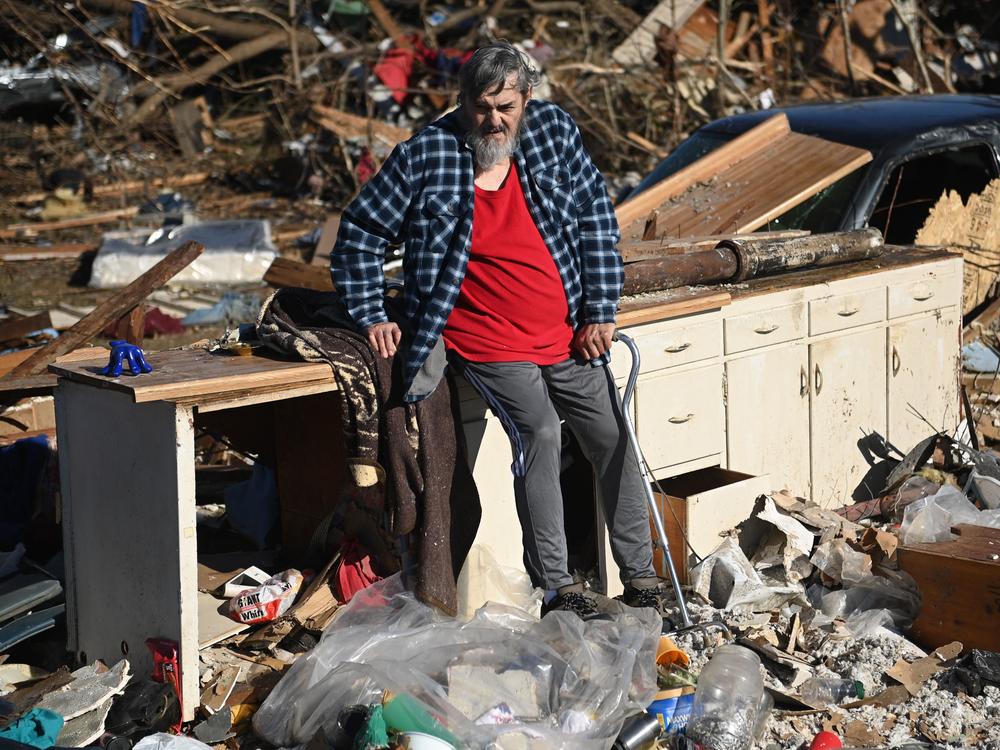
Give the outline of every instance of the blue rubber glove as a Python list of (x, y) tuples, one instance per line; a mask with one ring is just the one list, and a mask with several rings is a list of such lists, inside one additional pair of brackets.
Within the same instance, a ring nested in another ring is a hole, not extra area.
[(123, 365), (127, 360), (130, 375), (137, 375), (152, 372), (152, 367), (146, 362), (144, 354), (141, 348), (122, 340), (110, 341), (111, 351), (108, 365), (100, 370), (100, 374), (109, 377), (118, 377), (122, 375)]

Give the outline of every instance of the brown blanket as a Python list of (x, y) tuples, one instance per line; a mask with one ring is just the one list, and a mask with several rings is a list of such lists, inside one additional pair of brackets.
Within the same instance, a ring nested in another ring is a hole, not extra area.
[[(396, 535), (412, 534), (415, 567), (411, 575), (411, 586), (420, 600), (453, 615), (457, 609), (456, 579), (476, 534), (481, 514), (479, 498), (464, 452), (456, 386), (451, 378), (444, 378), (430, 397), (411, 405), (401, 399), (400, 355), (388, 360), (376, 356), (351, 323), (336, 293), (289, 288), (277, 290), (263, 306), (256, 329), (262, 342), (283, 353), (311, 361), (329, 361), (343, 399), (344, 434), (351, 476), (356, 485), (382, 506), (389, 532)], [(384, 488), (384, 492), (371, 492), (375, 488)], [(387, 311), (394, 307), (387, 299)]]

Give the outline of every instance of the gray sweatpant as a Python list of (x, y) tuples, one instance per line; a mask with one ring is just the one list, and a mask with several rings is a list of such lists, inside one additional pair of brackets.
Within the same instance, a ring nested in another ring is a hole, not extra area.
[(613, 556), (620, 570), (622, 582), (654, 578), (648, 508), (638, 467), (623, 424), (621, 400), (607, 367), (596, 367), (570, 359), (554, 365), (542, 366), (527, 362), (475, 363), (459, 360), (455, 363), (469, 382), (476, 388), (503, 424), (512, 442), (515, 501), (522, 529), (525, 564), (534, 584), (552, 590), (574, 583), (568, 565), (560, 475), (561, 419), (565, 420), (595, 471)]

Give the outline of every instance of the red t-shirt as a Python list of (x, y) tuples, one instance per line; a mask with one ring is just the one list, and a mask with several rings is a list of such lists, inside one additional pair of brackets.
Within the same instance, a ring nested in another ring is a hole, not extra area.
[(564, 286), (554, 261), (530, 214), (514, 163), (498, 190), (490, 191), (475, 187), (472, 237), (469, 262), (456, 304), (443, 332), (446, 347), (472, 362), (528, 361), (540, 365), (550, 365), (568, 359), (573, 334)]

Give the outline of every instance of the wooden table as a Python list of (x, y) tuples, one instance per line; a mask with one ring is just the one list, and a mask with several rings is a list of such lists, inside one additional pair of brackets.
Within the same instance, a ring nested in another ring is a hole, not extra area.
[[(232, 356), (191, 349), (149, 354), (154, 371), (148, 375), (107, 378), (97, 372), (106, 362), (91, 360), (52, 365), (49, 370), (57, 375), (56, 408), (62, 489), (69, 649), (86, 661), (101, 658), (113, 661), (126, 652), (138, 676), (149, 675), (153, 665), (143, 641), (152, 636), (179, 642), (185, 719), (191, 719), (198, 704), (198, 650), (208, 612), (199, 613), (195, 481), (195, 426), (210, 418), (243, 418), (243, 422), (265, 423), (277, 436), (276, 458), (283, 525), (309, 526), (307, 511), (331, 507), (339, 496), (333, 471), (344, 462), (336, 390), (330, 365), (282, 360), (265, 356)], [(679, 291), (623, 311), (622, 317), (635, 323), (719, 307), (729, 301), (728, 293)], [(480, 464), (509, 465), (509, 447), (479, 455)], [(263, 407), (276, 410), (265, 419), (260, 416)], [(311, 503), (311, 507), (291, 508), (296, 502)], [(517, 526), (511, 505), (508, 521)], [(506, 534), (519, 538), (513, 527)]]

